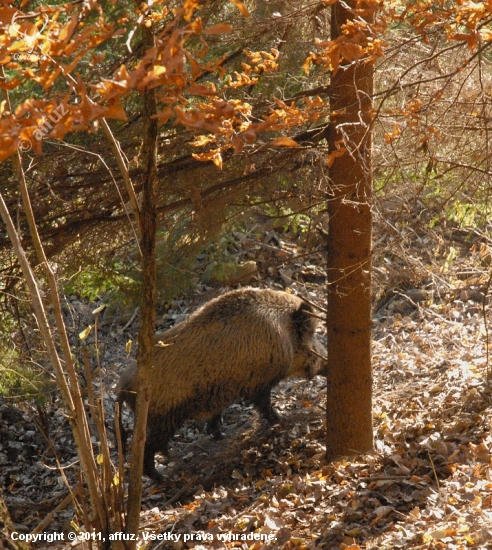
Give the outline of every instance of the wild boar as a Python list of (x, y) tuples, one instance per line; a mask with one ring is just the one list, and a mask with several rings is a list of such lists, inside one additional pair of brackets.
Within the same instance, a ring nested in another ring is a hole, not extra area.
[[(153, 478), (161, 479), (155, 467), (154, 454), (159, 451), (166, 452), (169, 440), (186, 419), (209, 421), (210, 430), (216, 437), (220, 437), (220, 414), (229, 405), (243, 399), (250, 401), (269, 422), (277, 422), (278, 415), (271, 405), (271, 390), (282, 379), (297, 376), (310, 378), (323, 371), (324, 365), (318, 354), (323, 355), (322, 345), (315, 338), (316, 320), (312, 315), (312, 308), (300, 298), (285, 292), (263, 289), (246, 288), (229, 292), (210, 301), (193, 313), (187, 320), (155, 338), (156, 345), (152, 378), (152, 393), (149, 407), (144, 464), (144, 473)], [(134, 411), (137, 387), (136, 365), (132, 365), (122, 373), (117, 389), (120, 408), (125, 401)], [(157, 345), (158, 340), (166, 347)], [(122, 437), (127, 436), (121, 428)]]

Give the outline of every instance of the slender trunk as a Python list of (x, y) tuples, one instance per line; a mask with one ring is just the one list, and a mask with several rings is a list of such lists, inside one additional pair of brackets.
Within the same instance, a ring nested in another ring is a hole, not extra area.
[[(350, 64), (343, 63), (332, 77), (330, 92), (332, 119), (328, 140), (331, 153), (345, 147), (344, 155), (332, 155), (333, 162), (330, 167), (331, 195), (328, 201), (329, 231), (327, 238), (328, 309), (327, 330), (329, 357), (327, 420), (327, 458), (332, 459), (357, 453), (371, 451), (373, 443), (371, 403), (372, 384), (371, 367), (371, 249), (372, 227), (371, 204), (372, 181), (371, 170), (371, 115), (373, 84), (373, 67), (371, 63), (355, 62)], [(332, 8), (331, 39), (335, 39), (342, 35), (342, 25), (355, 16), (348, 8), (356, 9), (358, 2), (351, 0), (344, 3), (338, 2)]]
[[(127, 524), (126, 533), (138, 533), (142, 490), (142, 475), (148, 411), (151, 393), (151, 369), (153, 365), (154, 351), (153, 339), (155, 328), (156, 290), (156, 264), (155, 253), (156, 231), (156, 216), (157, 147), (158, 129), (157, 120), (150, 118), (158, 112), (155, 90), (146, 90), (144, 94), (144, 118), (146, 125), (141, 153), (145, 177), (142, 190), (142, 202), (140, 212), (140, 246), (142, 257), (142, 280), (141, 319), (138, 340), (138, 350), (137, 354), (139, 390), (137, 396), (131, 455)], [(154, 37), (152, 28), (142, 27), (144, 45), (147, 50), (154, 46)], [(127, 546), (132, 550), (137, 547), (135, 541)]]

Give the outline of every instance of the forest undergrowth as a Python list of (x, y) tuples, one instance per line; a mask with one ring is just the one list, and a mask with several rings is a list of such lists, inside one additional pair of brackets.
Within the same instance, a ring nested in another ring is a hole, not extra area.
[[(420, 219), (401, 224), (397, 215), (376, 215), (374, 264), (373, 366), (374, 370), (374, 454), (329, 464), (324, 459), (326, 382), (321, 376), (312, 381), (289, 380), (280, 384), (274, 392), (274, 405), (282, 416), (280, 423), (269, 428), (249, 405), (235, 404), (224, 413), (224, 441), (214, 441), (199, 424), (186, 424), (173, 439), (169, 457), (160, 459), (159, 469), (166, 481), (159, 485), (145, 481), (141, 527), (147, 534), (146, 548), (249, 548), (321, 549), (394, 548), (492, 548), (492, 408), (487, 376), (491, 371), (486, 348), (490, 330), (488, 242), (485, 235), (444, 224), (431, 229)], [(78, 484), (77, 458), (68, 423), (56, 400), (39, 408), (5, 399), (0, 406), (0, 483), (17, 531), (72, 532), (77, 525), (59, 466), (75, 488)], [(238, 258), (257, 262), (258, 272), (252, 286), (287, 288), (323, 306), (324, 297), (322, 241), (314, 254), (307, 256), (295, 237), (272, 228), (248, 237), (234, 233)], [(124, 319), (101, 320), (97, 335), (100, 368), (94, 370), (91, 383), (103, 394), (108, 426), (112, 424), (114, 383), (128, 360), (124, 344), (137, 333), (138, 315)], [(80, 358), (96, 344), (94, 332), (82, 343), (77, 336), (95, 319), (91, 312), (100, 306), (69, 295), (65, 300), (68, 325)], [(162, 329), (220, 291), (199, 285), (195, 295), (172, 302), (158, 317)], [(265, 543), (244, 538), (252, 532), (275, 536), (275, 540)], [(158, 534), (181, 536), (177, 542), (150, 539)], [(68, 548), (68, 544), (40, 542), (38, 548)], [(88, 548), (87, 542), (81, 542), (70, 547)], [(319, 327), (319, 338), (324, 339), (324, 327)]]

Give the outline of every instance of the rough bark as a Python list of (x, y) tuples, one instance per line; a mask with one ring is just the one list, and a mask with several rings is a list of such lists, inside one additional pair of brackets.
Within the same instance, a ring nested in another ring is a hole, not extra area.
[[(351, 64), (343, 63), (331, 78), (330, 96), (332, 119), (328, 137), (330, 152), (345, 148), (345, 153), (340, 156), (333, 155), (329, 172), (331, 187), (328, 203), (329, 231), (327, 238), (328, 307), (327, 328), (329, 359), (327, 417), (327, 458), (331, 459), (371, 451), (373, 446), (371, 403), (372, 386), (371, 367), (371, 190), (371, 128), (370, 111), (372, 106), (373, 78), (373, 65), (355, 61)], [(342, 34), (342, 25), (355, 16), (348, 8), (355, 8), (358, 2), (351, 0), (333, 5), (331, 38), (335, 39)]]

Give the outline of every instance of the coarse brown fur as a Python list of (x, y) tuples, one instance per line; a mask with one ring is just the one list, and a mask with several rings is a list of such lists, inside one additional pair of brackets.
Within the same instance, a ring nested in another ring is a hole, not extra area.
[[(283, 379), (294, 376), (310, 378), (324, 370), (323, 362), (311, 350), (322, 353), (322, 348), (315, 336), (316, 322), (310, 306), (300, 298), (284, 292), (248, 288), (229, 292), (207, 303), (191, 315), (189, 319), (156, 337), (155, 362), (152, 391), (149, 409), (144, 465), (146, 475), (159, 479), (159, 475), (155, 468), (154, 454), (159, 451), (167, 452), (168, 442), (186, 419), (209, 420), (212, 433), (219, 435), (220, 414), (226, 407), (242, 399), (250, 400), (271, 423), (279, 419), (270, 402), (270, 390)], [(121, 406), (125, 400), (134, 411), (137, 387), (136, 365), (132, 365), (122, 373), (118, 387), (118, 402)], [(156, 345), (160, 341), (168, 346)]]

